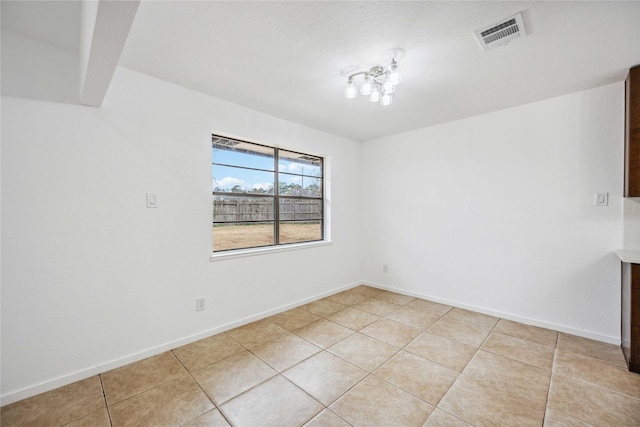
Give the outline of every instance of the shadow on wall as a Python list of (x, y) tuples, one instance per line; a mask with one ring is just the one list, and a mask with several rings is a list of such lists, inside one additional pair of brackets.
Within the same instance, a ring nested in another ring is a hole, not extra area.
[(2, 31), (2, 73), (1, 77), (2, 95), (6, 96), (72, 104), (77, 104), (79, 100), (79, 59), (77, 54), (72, 52), (22, 37), (10, 32)]

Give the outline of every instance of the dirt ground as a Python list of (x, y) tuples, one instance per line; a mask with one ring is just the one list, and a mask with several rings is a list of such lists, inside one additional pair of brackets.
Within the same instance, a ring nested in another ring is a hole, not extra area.
[[(240, 225), (218, 226), (213, 227), (213, 233), (214, 251), (270, 245), (274, 245), (274, 227), (270, 224), (254, 224), (250, 225)], [(314, 240), (320, 240), (322, 235), (320, 223), (310, 224), (285, 223), (280, 226), (280, 243), (290, 243)]]

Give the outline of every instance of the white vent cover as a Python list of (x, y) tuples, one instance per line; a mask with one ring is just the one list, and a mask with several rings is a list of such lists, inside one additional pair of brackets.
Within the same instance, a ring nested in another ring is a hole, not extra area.
[(482, 29), (474, 32), (475, 37), (484, 51), (503, 45), (515, 39), (527, 35), (521, 13), (518, 13), (499, 22)]

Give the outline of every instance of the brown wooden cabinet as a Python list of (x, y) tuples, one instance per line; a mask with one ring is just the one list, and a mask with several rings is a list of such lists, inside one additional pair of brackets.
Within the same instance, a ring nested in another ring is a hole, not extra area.
[[(629, 73), (625, 82), (625, 132), (624, 197), (640, 199), (640, 65), (630, 69)], [(640, 264), (622, 262), (622, 320), (621, 324), (622, 342), (622, 348), (629, 371), (640, 373)]]
[(629, 371), (640, 373), (640, 264), (626, 263), (622, 263), (622, 323), (621, 327), (622, 337), (622, 348)]
[(625, 98), (626, 102), (625, 115), (625, 154), (624, 197), (640, 197), (640, 65), (630, 69), (629, 73), (625, 82)]

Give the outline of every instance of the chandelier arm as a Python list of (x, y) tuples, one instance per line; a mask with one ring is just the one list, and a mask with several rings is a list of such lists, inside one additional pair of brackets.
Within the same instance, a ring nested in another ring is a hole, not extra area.
[[(369, 96), (370, 102), (379, 102), (386, 107), (392, 103), (392, 93), (395, 92), (395, 86), (400, 83), (401, 79), (400, 73), (398, 69), (398, 63), (396, 59), (396, 53), (405, 52), (399, 49), (393, 52), (390, 65), (386, 67), (379, 65), (374, 65), (367, 71), (358, 71), (348, 76), (348, 85), (345, 91), (345, 97), (349, 99), (356, 98), (359, 91), (362, 95)], [(357, 88), (354, 79), (358, 76), (364, 76), (364, 82)]]
[(368, 75), (369, 73), (369, 71), (362, 71), (360, 72), (359, 72), (352, 74), (348, 76), (348, 80), (352, 80), (355, 77), (359, 75)]

